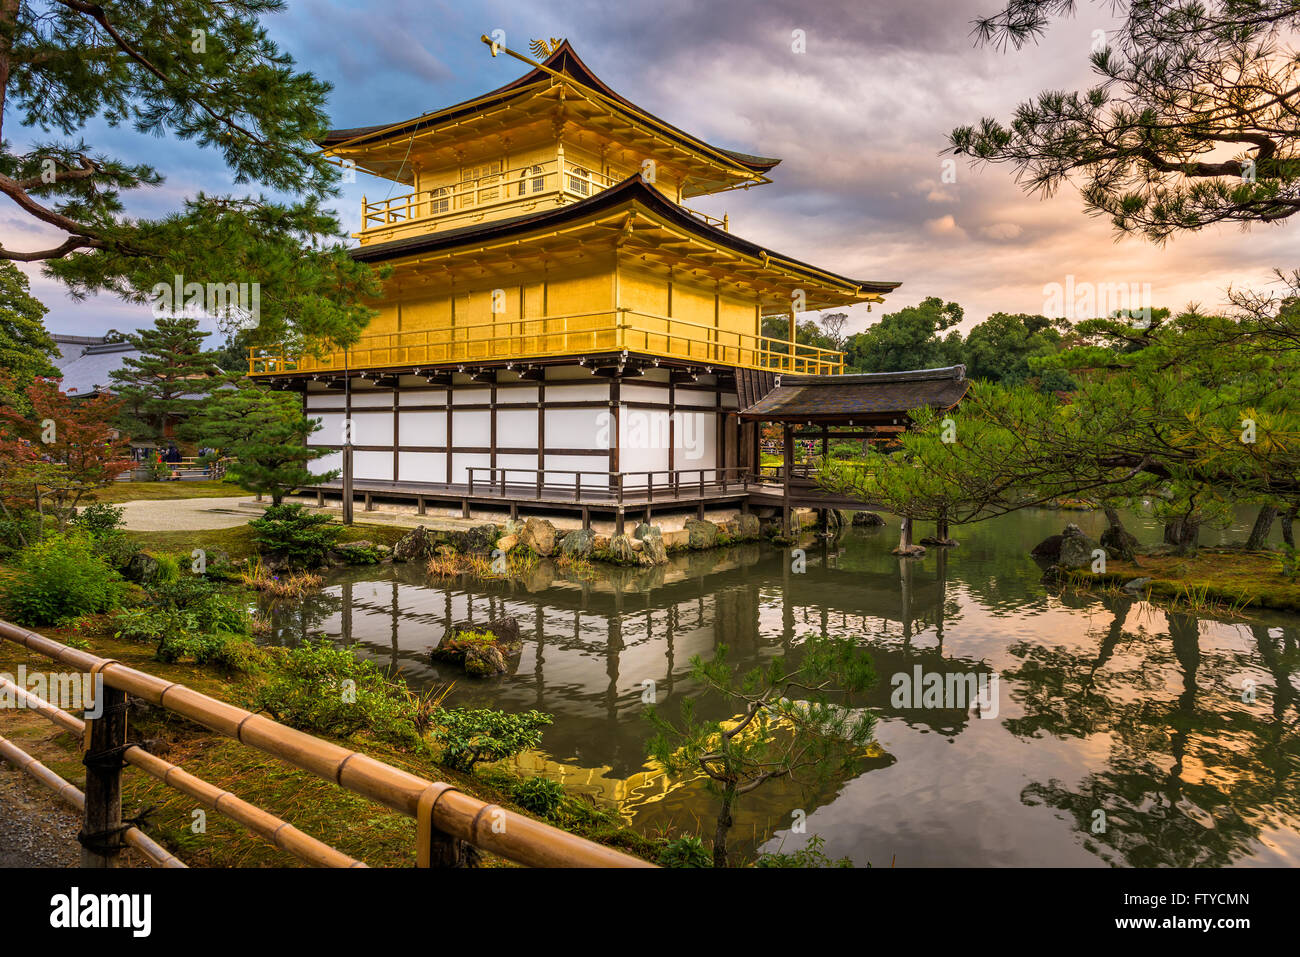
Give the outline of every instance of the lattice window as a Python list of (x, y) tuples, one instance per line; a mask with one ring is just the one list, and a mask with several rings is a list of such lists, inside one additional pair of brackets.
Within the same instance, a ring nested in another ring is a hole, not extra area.
[(542, 166), (535, 165), (530, 168), (525, 168), (519, 171), (519, 196), (527, 195), (530, 191), (535, 194), (545, 191), (545, 179)]
[(572, 164), (569, 169), (568, 190), (583, 196), (591, 196), (592, 188), (591, 173), (583, 167)]
[(497, 160), (474, 167), (465, 167), (462, 176), (462, 184), (464, 188), (464, 205), (474, 205), (498, 199), (500, 195), (501, 169), (501, 161)]

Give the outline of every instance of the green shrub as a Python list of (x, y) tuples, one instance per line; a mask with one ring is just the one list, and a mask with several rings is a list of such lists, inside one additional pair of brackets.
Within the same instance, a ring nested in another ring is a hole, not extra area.
[(554, 817), (560, 806), (565, 794), (563, 786), (551, 779), (540, 776), (523, 777), (511, 790), (511, 796), (520, 807), (542, 817)]
[(98, 533), (94, 536), (96, 552), (112, 567), (121, 570), (127, 566), (131, 558), (143, 549), (122, 530), (112, 529)]
[(343, 526), (332, 524), (330, 515), (310, 512), (300, 504), (292, 503), (268, 507), (262, 518), (250, 521), (254, 541), (261, 553), (280, 559), (297, 568), (312, 568), (323, 564), (329, 552), (344, 531)]
[(372, 565), (380, 562), (382, 557), (378, 546), (366, 546), (352, 547), (341, 549), (336, 553), (346, 565)]
[(120, 603), (124, 588), (121, 577), (97, 552), (92, 541), (85, 534), (75, 533), (48, 537), (22, 550), (17, 557), (14, 570), (0, 585), (0, 600), (9, 615), (21, 623), (40, 626), (110, 610)]
[(122, 639), (154, 644), (160, 661), (173, 662), (189, 657), (202, 666), (210, 664), (241, 671), (257, 670), (262, 654), (251, 641), (251, 620), (247, 609), (237, 596), (223, 592), (202, 577), (178, 574), (174, 579), (157, 581), (150, 587), (142, 606), (119, 612), (115, 619), (116, 635)]
[(255, 705), (285, 724), (314, 733), (345, 737), (364, 731), (379, 739), (405, 747), (418, 746), (421, 740), (416, 728), (415, 705), (403, 687), (391, 683), (373, 663), (358, 659), (351, 649), (337, 647), (323, 636), (317, 641), (308, 640), (281, 656), (271, 678), (256, 691)]
[(687, 835), (668, 841), (660, 853), (658, 862), (661, 867), (682, 868), (708, 868), (712, 866), (712, 856), (698, 837)]
[(124, 508), (115, 506), (111, 504), (95, 502), (87, 505), (81, 509), (74, 520), (75, 525), (93, 537), (98, 538), (106, 533), (113, 532), (119, 529), (123, 520)]
[(853, 868), (853, 863), (848, 857), (832, 860), (823, 851), (824, 840), (818, 835), (812, 835), (804, 849), (787, 854), (777, 852), (760, 854), (755, 862), (755, 867), (766, 868)]
[(8, 514), (0, 514), (0, 558), (5, 558), (25, 548), (24, 542), (32, 542), (36, 541), (40, 527), (38, 515), (33, 511), (20, 511), (11, 508)]
[(181, 570), (179, 561), (174, 555), (163, 553), (154, 556), (157, 563), (157, 571), (150, 586), (164, 585), (177, 581), (181, 576)]
[(435, 727), (432, 738), (442, 746), (441, 761), (450, 768), (468, 773), (478, 761), (500, 760), (539, 746), (544, 726), (552, 724), (552, 716), (532, 710), (517, 715), (486, 709), (451, 709), (437, 708), (432, 717)]

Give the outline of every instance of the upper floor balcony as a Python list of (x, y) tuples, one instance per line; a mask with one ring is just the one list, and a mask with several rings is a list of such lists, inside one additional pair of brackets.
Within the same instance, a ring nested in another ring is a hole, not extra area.
[[(521, 215), (585, 199), (626, 179), (628, 175), (608, 175), (567, 159), (561, 151), (555, 158), (502, 170), (500, 162), (484, 164), (464, 172), (458, 182), (372, 202), (363, 196), (362, 227), (355, 235), (363, 245), (470, 226), (484, 222)], [(729, 217), (717, 218), (684, 206), (680, 207), (711, 226), (729, 231)]]
[(337, 373), (351, 370), (416, 368), (452, 364), (536, 359), (560, 356), (582, 356), (623, 351), (701, 364), (764, 369), (778, 372), (825, 375), (843, 373), (844, 353), (789, 341), (717, 328), (686, 320), (621, 308), (615, 310), (458, 325), (453, 327), (365, 335), (346, 351), (334, 351), (319, 356), (286, 354), (282, 348), (249, 349), (249, 375), (283, 375), (287, 373)]

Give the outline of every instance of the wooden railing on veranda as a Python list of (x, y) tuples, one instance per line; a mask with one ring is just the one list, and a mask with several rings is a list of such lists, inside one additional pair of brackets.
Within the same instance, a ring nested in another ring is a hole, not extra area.
[(565, 355), (579, 356), (623, 350), (696, 362), (763, 369), (798, 374), (838, 374), (844, 371), (844, 353), (797, 343), (793, 346), (786, 340), (729, 330), (697, 322), (622, 308), (615, 310), (478, 323), (431, 330), (414, 330), (366, 335), (345, 352), (335, 351), (319, 356), (287, 354), (281, 346), (249, 349), (249, 375), (271, 375), (292, 372), (334, 372), (510, 359), (542, 358)]
[(137, 848), (156, 866), (186, 866), (135, 827), (123, 826), (121, 807), (121, 769), (127, 763), (238, 822), (277, 847), (310, 864), (331, 867), (366, 867), (364, 863), (302, 832), (285, 821), (128, 742), (125, 710), (129, 693), (417, 820), (417, 866), (457, 866), (467, 862), (466, 847), (473, 846), (518, 864), (536, 867), (649, 867), (649, 863), (465, 794), (448, 783), (431, 781), (172, 682), (71, 647), (8, 622), (0, 621), (0, 638), (102, 681), (94, 709), (100, 716), (84, 721), (0, 677), (0, 688), (28, 708), (81, 739), (87, 771), (85, 795), (9, 741), (0, 736), (0, 756), (50, 788), (83, 814), (83, 867), (115, 867), (123, 843)]

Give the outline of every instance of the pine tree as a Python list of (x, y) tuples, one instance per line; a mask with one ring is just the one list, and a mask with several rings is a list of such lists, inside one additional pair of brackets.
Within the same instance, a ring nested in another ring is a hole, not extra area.
[[(1007, 125), (989, 117), (950, 133), (951, 150), (981, 162), (1011, 164), (1023, 188), (1049, 195), (1066, 182), (1078, 182), (1088, 213), (1106, 216), (1120, 233), (1139, 233), (1156, 242), (1217, 223), (1275, 223), (1300, 213), (1300, 61), (1293, 42), (1300, 25), (1300, 0), (1119, 0), (1095, 4), (1120, 16), (1119, 28), (1098, 39), (1089, 60), (1100, 82), (1086, 91), (1047, 90), (1020, 105)], [(1075, 0), (1006, 0), (1000, 11), (977, 21), (976, 34), (982, 42), (1019, 48), (1040, 38), (1053, 19), (1075, 13)]]
[[(59, 373), (50, 360), (58, 348), (41, 322), (47, 310), (41, 302), (30, 295), (27, 275), (11, 263), (0, 261), (0, 366), (11, 379), (9, 383), (26, 383), (37, 377), (55, 378)], [(0, 395), (0, 401), (30, 411), (30, 400), (24, 392), (11, 389)]]
[(301, 487), (320, 484), (338, 477), (338, 470), (316, 475), (308, 468), (311, 462), (328, 453), (327, 449), (307, 446), (306, 439), (321, 427), (319, 420), (306, 418), (302, 413), (298, 397), (293, 394), (263, 390), (244, 380), (238, 389), (223, 391), (207, 404), (202, 414), (186, 424), (182, 433), (199, 443), (219, 449), (221, 453), (236, 458), (228, 473), (247, 491), (270, 495), (274, 505), (279, 505), (285, 495)]
[(138, 358), (126, 358), (120, 368), (110, 373), (115, 394), (122, 400), (125, 420), (134, 424), (130, 431), (135, 436), (161, 440), (172, 437), (177, 423), (195, 413), (197, 405), (231, 380), (219, 365), (220, 353), (216, 350), (204, 350), (203, 343), (208, 334), (200, 331), (196, 318), (181, 317), (159, 317), (153, 327), (126, 334), (124, 339), (141, 352)]
[[(350, 258), (337, 215), (322, 204), (336, 194), (341, 171), (315, 145), (329, 124), (324, 105), (330, 85), (303, 71), (269, 38), (262, 19), (283, 9), (283, 0), (126, 0), (109, 4), (52, 0), (9, 0), (0, 4), (0, 189), (31, 222), (58, 231), (60, 239), (43, 249), (0, 248), (0, 259), (41, 263), (77, 297), (105, 290), (136, 302), (150, 301), (156, 286), (182, 282), (257, 284), (261, 293), (255, 332), (261, 343), (305, 340), (353, 341), (374, 312), (362, 303), (380, 290), (375, 270)], [(163, 184), (164, 176), (151, 165), (114, 157), (92, 143), (109, 128), (133, 127), (142, 137), (169, 136), (217, 151), (239, 192), (188, 196), (181, 207), (157, 219), (126, 216), (127, 193)]]

